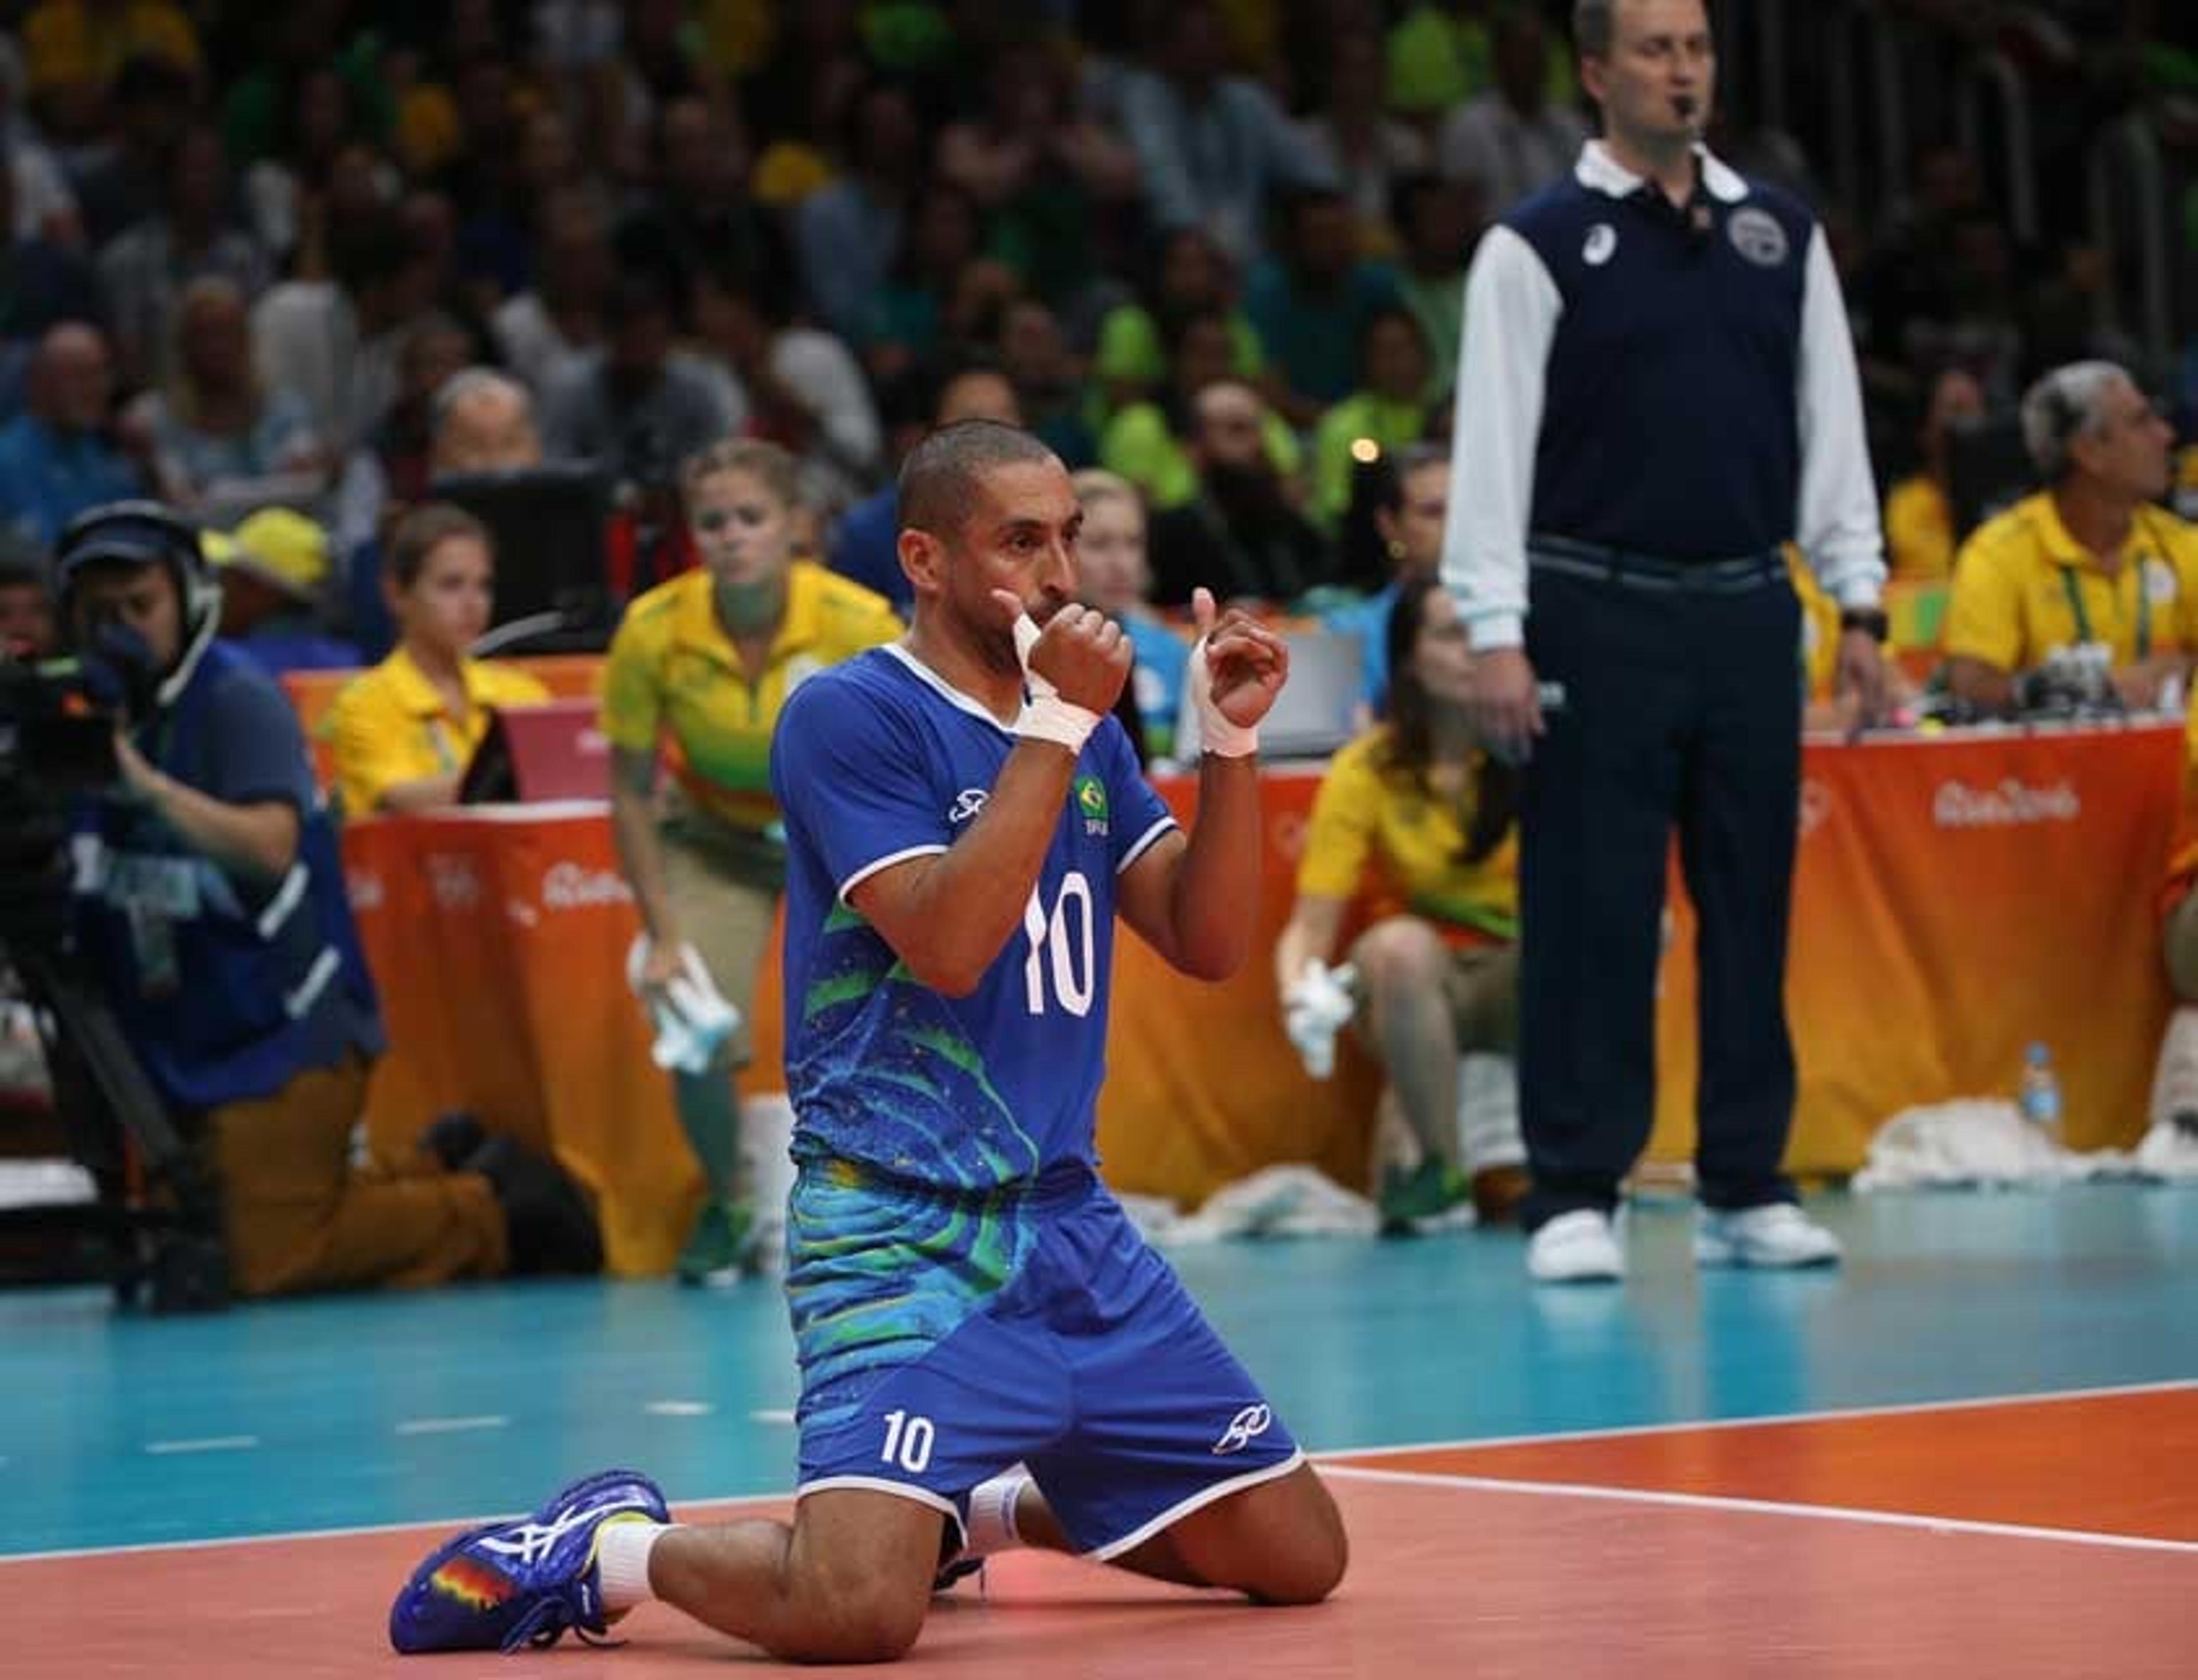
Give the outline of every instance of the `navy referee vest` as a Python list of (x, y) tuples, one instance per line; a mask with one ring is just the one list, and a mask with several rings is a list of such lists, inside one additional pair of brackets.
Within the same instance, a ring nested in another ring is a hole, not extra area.
[(1765, 552), (1794, 535), (1799, 496), (1798, 376), (1806, 261), (1815, 223), (1796, 200), (1752, 180), (1745, 200), (1727, 204), (1700, 185), (1689, 210), (1676, 210), (1654, 185), (1618, 200), (1568, 177), (1509, 212), (1503, 220), (1534, 248), (1563, 299), (1546, 365), (1544, 410), (1535, 466), (1530, 530), (1684, 561)]

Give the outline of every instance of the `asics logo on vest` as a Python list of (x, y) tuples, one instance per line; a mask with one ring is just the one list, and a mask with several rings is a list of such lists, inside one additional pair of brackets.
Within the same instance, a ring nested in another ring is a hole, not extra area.
[(1233, 1454), (1241, 1450), (1270, 1428), (1273, 1421), (1271, 1409), (1267, 1404), (1260, 1403), (1246, 1406), (1236, 1414), (1220, 1439), (1212, 1445), (1212, 1451), (1216, 1456)]

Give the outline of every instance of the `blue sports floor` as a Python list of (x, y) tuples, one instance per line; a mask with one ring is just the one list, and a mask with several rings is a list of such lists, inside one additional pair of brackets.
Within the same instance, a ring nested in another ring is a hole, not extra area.
[[(1467, 1231), (1388, 1242), (1337, 1239), (1183, 1247), (1171, 1258), (1306, 1445), (1334, 1460), (1365, 1452), (1346, 1513), (1375, 1543), (1404, 1518), (1365, 1502), (1404, 1483), (1483, 1491), (1497, 1484), (1454, 1473), (1503, 1462), (1497, 1443), (1569, 1451), (1603, 1439), (1659, 1443), (1660, 1463), (1604, 1471), (1587, 1458), (1514, 1474), (1538, 1492), (1620, 1498), (1624, 1512), (1787, 1510), (1891, 1509), (1895, 1522), (2010, 1536), (2059, 1532), (2182, 1572), (2154, 1627), (2116, 1611), (2129, 1647), (2077, 1666), (1993, 1671), (2144, 1673), (2179, 1646), (2198, 1673), (2198, 1189), (2113, 1184), (2030, 1193), (1826, 1196), (1813, 1204), (1849, 1246), (1844, 1269), (1806, 1274), (1698, 1273), (1689, 1258), (1687, 1203), (1649, 1199), (1631, 1215), (1631, 1277), (1620, 1287), (1552, 1289), (1527, 1283), (1515, 1233)], [(291, 1671), (201, 1642), (219, 1621), (168, 1625), (163, 1646), (140, 1651), (119, 1627), (94, 1652), (67, 1619), (106, 1613), (70, 1590), (100, 1559), (54, 1554), (426, 1524), (418, 1537), (385, 1538), (387, 1556), (415, 1555), (457, 1519), (527, 1507), (572, 1474), (620, 1462), (648, 1469), (679, 1504), (785, 1494), (794, 1477), (792, 1347), (773, 1281), (710, 1293), (655, 1282), (519, 1284), (259, 1305), (195, 1319), (119, 1317), (95, 1290), (1, 1294), (0, 1584), (38, 1584), (57, 1652), (31, 1640), (0, 1671), (26, 1673)], [(1992, 1420), (2021, 1416), (2029, 1396), (2048, 1446), (2011, 1443), (1973, 1510), (1935, 1479)], [(386, 1671), (379, 1616), (402, 1571), (358, 1581), (318, 1636), (365, 1663), (327, 1672)], [(1412, 1566), (1445, 1584), (1424, 1612), (1466, 1662), (1496, 1631), (1480, 1626), (1440, 1552)], [(1825, 1425), (1844, 1443), (1887, 1443), (1850, 1494), (1826, 1474)], [(1945, 1416), (1949, 1427), (1914, 1463), (1887, 1455), (1903, 1418)], [(1592, 1672), (1527, 1641), (1488, 1672)], [(1744, 1475), (1729, 1458), (1702, 1481), (1701, 1442), (1764, 1441)], [(2143, 1430), (2104, 1407), (2132, 1397), (2046, 1399), (2097, 1390), (2142, 1390)], [(1341, 1599), (1304, 1624), (1317, 1641), (1369, 1572), (1365, 1544)], [(1801, 1432), (1693, 1428), (1747, 1419), (1809, 1421)], [(1827, 1662), (1792, 1673), (1963, 1671)], [(1381, 1673), (1343, 1652), (1300, 1671)], [(619, 1674), (654, 1671), (637, 1644), (614, 1660)], [(1550, 1567), (1596, 1570), (1574, 1539)], [(1113, 1672), (1160, 1671), (1131, 1645)], [(1486, 1538), (1480, 1516), (1461, 1520), (1457, 1549)], [(1691, 1443), (1693, 1469), (1672, 1470), (1673, 1440)], [(1629, 1673), (1704, 1671), (1643, 1659)], [(194, 1555), (188, 1549), (141, 1556), (145, 1569)], [(989, 1630), (965, 1608), (949, 1632)], [(686, 1626), (656, 1611), (660, 1635)]]

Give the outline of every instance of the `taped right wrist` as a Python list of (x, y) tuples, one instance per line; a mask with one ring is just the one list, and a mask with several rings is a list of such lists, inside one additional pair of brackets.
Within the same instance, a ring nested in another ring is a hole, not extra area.
[(1014, 729), (1020, 738), (1042, 741), (1064, 747), (1073, 755), (1078, 754), (1102, 720), (1100, 714), (1063, 700), (1056, 693), (1033, 691), (1026, 700)]

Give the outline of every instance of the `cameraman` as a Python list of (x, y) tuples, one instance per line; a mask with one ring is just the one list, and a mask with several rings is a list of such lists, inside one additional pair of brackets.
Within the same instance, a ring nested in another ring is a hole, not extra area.
[(354, 933), (333, 827), (314, 790), (299, 723), (276, 685), (214, 636), (221, 599), (193, 531), (156, 503), (128, 501), (90, 510), (65, 531), (55, 561), (62, 621), (80, 654), (111, 668), (123, 698), (116, 784), (79, 811), (75, 830), (75, 923), (80, 955), (159, 1092), (204, 1159), (219, 1194), (231, 1288), (247, 1297), (384, 1283), (415, 1286), (503, 1272), (509, 1259), (507, 1214), (487, 1177), (428, 1164), (404, 1177), (351, 1171), (348, 1144), (382, 1038), (375, 998)]

